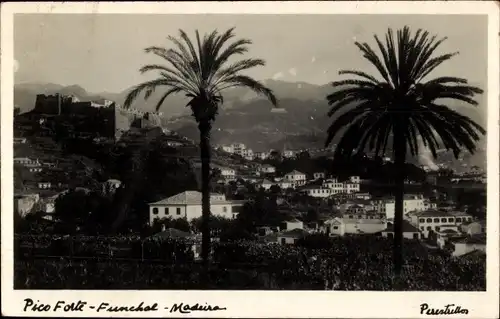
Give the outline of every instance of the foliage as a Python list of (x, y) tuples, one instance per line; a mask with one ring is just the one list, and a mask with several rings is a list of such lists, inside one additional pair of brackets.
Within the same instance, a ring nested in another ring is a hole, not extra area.
[(354, 76), (354, 78), (332, 82), (335, 91), (326, 97), (330, 106), (329, 117), (336, 116), (328, 129), (325, 145), (329, 145), (336, 135), (342, 135), (336, 146), (335, 155), (336, 159), (350, 159), (354, 153), (358, 156), (367, 149), (378, 157), (385, 155), (388, 143), (392, 145), (395, 162), (395, 233), (394, 242), (395, 274), (400, 275), (402, 264), (402, 230), (404, 185), (407, 155), (416, 156), (422, 151), (420, 144), (425, 145), (435, 158), (440, 145), (453, 152), (457, 159), (463, 148), (472, 153), (476, 150), (476, 143), (485, 131), (479, 124), (449, 108), (443, 100), (450, 99), (476, 106), (475, 95), (484, 92), (479, 88), (469, 85), (466, 79), (448, 76), (439, 77), (432, 79), (428, 77), (437, 67), (457, 54), (457, 52), (434, 56), (435, 51), (446, 38), (436, 40), (436, 36), (430, 37), (429, 32), (420, 30), (412, 35), (408, 26), (397, 32), (397, 37), (390, 28), (386, 34), (385, 45), (376, 35), (375, 38), (381, 57), (366, 43), (354, 42), (364, 56), (378, 71), (378, 78), (361, 71), (351, 70), (343, 70), (338, 74)]

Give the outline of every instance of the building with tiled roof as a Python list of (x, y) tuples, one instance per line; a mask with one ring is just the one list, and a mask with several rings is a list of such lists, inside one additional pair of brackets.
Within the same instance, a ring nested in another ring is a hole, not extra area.
[(300, 229), (297, 228), (292, 230), (280, 233), (277, 235), (277, 239), (278, 243), (283, 244), (293, 244), (297, 243), (297, 241), (304, 237), (308, 235), (307, 231)]
[[(176, 219), (180, 218), (184, 218), (189, 221), (202, 216), (202, 194), (197, 191), (186, 191), (150, 204), (149, 203), (150, 221), (151, 225), (155, 219), (170, 218)], [(245, 201), (237, 201), (227, 200), (224, 194), (211, 194), (210, 198), (211, 212), (212, 215), (227, 218), (235, 218), (239, 212)]]
[(464, 213), (456, 212), (452, 212), (437, 210), (428, 210), (420, 212), (411, 214), (409, 217), (411, 223), (417, 227), (423, 233), (424, 237), (428, 237), (430, 232), (438, 232), (442, 230), (447, 227), (459, 227), (464, 223), (472, 221), (472, 216)]
[(486, 236), (482, 235), (478, 235), (474, 236), (469, 236), (454, 242), (454, 250), (452, 254), (454, 256), (462, 256), (473, 251), (478, 250), (486, 253)]
[[(420, 239), (421, 235), (419, 229), (412, 225), (412, 224), (405, 220), (403, 220), (402, 228), (403, 230), (403, 238), (412, 239)], [(394, 226), (392, 223), (388, 223), (386, 229), (382, 231), (382, 236), (391, 238), (394, 237)]]

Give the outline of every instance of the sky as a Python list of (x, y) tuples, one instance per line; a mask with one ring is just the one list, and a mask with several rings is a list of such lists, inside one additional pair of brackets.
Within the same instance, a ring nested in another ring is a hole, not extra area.
[(339, 79), (338, 71), (342, 69), (353, 69), (374, 72), (373, 68), (362, 56), (354, 41), (360, 41), (375, 45), (373, 34), (383, 37), (388, 28), (398, 29), (408, 25), (413, 31), (422, 28), (439, 37), (448, 37), (438, 52), (461, 52), (458, 56), (440, 66), (435, 76), (446, 75), (463, 77), (485, 89), (487, 76), (487, 17), (478, 15), (303, 15), (214, 15), (78, 14), (16, 14), (14, 21), (14, 56), (17, 64), (15, 76), (16, 83), (29, 82), (42, 82), (69, 85), (78, 84), (90, 92), (120, 92), (151, 77), (138, 73), (139, 68), (145, 64), (163, 62), (158, 58), (142, 50), (149, 46), (169, 46), (167, 35), (177, 36), (180, 28), (192, 36), (197, 28), (202, 34), (217, 29), (221, 31), (234, 27), (237, 38), (247, 38), (253, 40), (248, 55), (254, 58), (263, 58), (266, 62), (266, 66), (254, 69), (249, 74), (260, 80), (271, 79), (318, 84), (323, 84)]

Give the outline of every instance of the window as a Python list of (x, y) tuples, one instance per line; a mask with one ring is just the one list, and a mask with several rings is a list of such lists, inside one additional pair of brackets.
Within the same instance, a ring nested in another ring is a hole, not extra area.
[(441, 218), (441, 222), (446, 223), (447, 221), (447, 219), (445, 218)]
[(456, 218), (457, 223), (458, 222), (461, 222), (461, 218)]
[(333, 228), (334, 230), (338, 230), (339, 227), (337, 226), (333, 226)]
[(454, 221), (454, 219), (452, 218), (448, 218), (448, 222), (453, 223)]
[(413, 239), (419, 239), (419, 234), (418, 233), (414, 233), (413, 235)]
[(285, 238), (281, 238), (281, 244), (286, 244), (286, 239)]
[(158, 213), (158, 208), (154, 207), (156, 208), (153, 208), (153, 214), (157, 215)]
[(425, 219), (419, 219), (420, 224), (421, 223), (425, 223)]
[(167, 215), (169, 214), (169, 209), (170, 208), (166, 207), (164, 209), (164, 214)]
[(431, 231), (432, 230), (431, 226), (427, 226), (427, 231)]
[(225, 205), (223, 208), (223, 212), (226, 213), (227, 212), (227, 208)]
[(436, 226), (435, 229), (436, 231), (440, 231), (440, 227), (438, 226)]
[(177, 207), (179, 208), (176, 208), (176, 213), (177, 215), (181, 215), (181, 208)]
[(353, 217), (353, 215), (349, 215), (349, 219), (352, 219)]
[(427, 223), (432, 223), (432, 219), (431, 218), (427, 218), (426, 222), (427, 220)]
[(426, 229), (424, 228), (426, 227), (422, 226), (419, 228), (423, 231)]
[(439, 223), (439, 218), (434, 218), (434, 222), (437, 223)]

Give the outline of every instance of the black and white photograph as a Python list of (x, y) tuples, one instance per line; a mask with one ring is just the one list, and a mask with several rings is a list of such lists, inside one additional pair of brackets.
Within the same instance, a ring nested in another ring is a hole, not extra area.
[[(299, 303), (301, 294), (318, 292), (325, 308), (329, 293), (336, 300), (346, 292), (372, 292), (381, 299), (388, 292), (399, 292), (403, 301), (406, 292), (425, 292), (409, 308), (408, 316), (445, 315), (486, 317), (498, 313), (498, 17), (487, 13), (493, 2), (477, 6), (463, 2), (459, 14), (446, 14), (455, 4), (440, 4), (446, 8), (436, 14), (423, 14), (414, 5), (404, 14), (392, 13), (388, 2), (378, 12), (359, 14), (336, 13), (333, 3), (309, 13), (276, 4), (273, 11), (258, 13), (259, 4), (220, 3), (210, 10), (211, 3), (200, 3), (199, 14), (181, 9), (132, 13), (132, 3), (121, 13), (117, 2), (101, 12), (100, 5), (88, 3), (72, 14), (60, 3), (61, 10), (38, 5), (10, 7), (9, 37), (2, 37), (2, 282), (9, 271), (9, 290), (17, 296), (10, 309), (24, 315), (73, 315), (57, 312), (56, 299), (50, 304), (41, 300), (49, 295), (84, 300), (105, 292), (112, 302), (91, 305), (87, 316), (106, 315), (105, 311), (116, 311), (115, 316), (125, 316), (131, 305), (112, 294), (130, 291), (183, 292), (185, 309), (200, 315), (228, 316), (221, 309), (237, 314), (238, 301), (230, 302), (225, 296), (274, 296), (293, 291)], [(204, 291), (217, 300), (188, 300), (189, 291)], [(267, 311), (256, 304), (247, 307), (267, 317)], [(448, 299), (430, 297), (432, 292), (448, 292)], [(472, 294), (455, 300), (452, 292)], [(53, 313), (40, 313), (44, 302)], [(334, 308), (320, 313), (336, 317)], [(378, 310), (390, 317), (390, 309)], [(491, 302), (491, 308), (477, 309)]]

